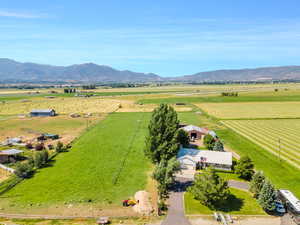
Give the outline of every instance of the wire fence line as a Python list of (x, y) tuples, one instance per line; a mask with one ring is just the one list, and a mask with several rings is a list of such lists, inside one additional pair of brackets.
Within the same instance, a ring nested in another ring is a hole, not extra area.
[(138, 119), (138, 125), (129, 143), (128, 149), (125, 155), (117, 172), (112, 181), (113, 184), (116, 185), (118, 183), (120, 176), (122, 172), (125, 167), (127, 159), (132, 149), (135, 139), (141, 128), (141, 126), (144, 116), (143, 112), (139, 121)]

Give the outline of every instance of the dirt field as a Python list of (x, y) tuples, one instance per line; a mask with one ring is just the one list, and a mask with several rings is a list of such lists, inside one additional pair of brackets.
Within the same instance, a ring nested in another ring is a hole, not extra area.
[(62, 116), (39, 118), (12, 118), (1, 121), (0, 126), (0, 141), (4, 141), (8, 137), (23, 137), (23, 141), (30, 141), (35, 138), (42, 133), (48, 133), (59, 134), (61, 137), (60, 141), (67, 143), (71, 141), (81, 133), (88, 125), (90, 126), (104, 118), (105, 118), (106, 114), (100, 114), (87, 118), (80, 117), (78, 118), (71, 118), (68, 116)]
[[(234, 223), (231, 224), (240, 225), (279, 225), (281, 224), (281, 220), (280, 217), (237, 217), (233, 217)], [(211, 217), (204, 217), (200, 218), (190, 218), (190, 221), (192, 225), (219, 225), (220, 223), (216, 221)]]

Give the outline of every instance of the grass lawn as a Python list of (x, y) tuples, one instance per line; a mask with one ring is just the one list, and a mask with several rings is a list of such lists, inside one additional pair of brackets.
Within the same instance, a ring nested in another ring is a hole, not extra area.
[[(216, 211), (219, 211), (224, 212), (236, 215), (262, 215), (266, 214), (261, 208), (257, 202), (256, 199), (253, 198), (250, 193), (245, 191), (232, 188), (230, 188), (231, 195), (227, 202), (224, 204), (225, 205)], [(207, 207), (203, 205), (197, 200), (194, 199), (192, 195), (188, 192), (186, 192), (184, 196), (185, 211), (187, 215), (196, 214), (212, 214), (214, 210), (212, 210)]]
[(1, 197), (11, 204), (18, 206), (25, 206), (29, 204), (40, 204), (44, 206), (63, 203), (77, 203), (90, 201), (106, 205), (120, 205), (120, 200), (133, 196), (136, 191), (144, 189), (147, 182), (147, 173), (150, 168), (150, 164), (143, 154), (144, 139), (150, 114), (146, 113), (112, 113), (104, 120), (92, 128), (84, 134), (74, 143), (72, 148), (69, 152), (60, 154), (56, 157), (56, 161), (50, 166), (41, 170), (35, 174), (33, 178), (25, 180), (3, 195)]
[(247, 181), (241, 178), (238, 178), (240, 177), (236, 174), (232, 172), (228, 171), (218, 171), (217, 169), (217, 174), (225, 180), (234, 180), (238, 181), (247, 182)]

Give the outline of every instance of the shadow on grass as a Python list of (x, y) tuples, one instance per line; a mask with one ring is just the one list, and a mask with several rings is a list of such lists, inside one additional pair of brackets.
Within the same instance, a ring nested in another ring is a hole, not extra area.
[(214, 210), (225, 212), (229, 212), (236, 211), (242, 210), (241, 209), (244, 204), (244, 200), (240, 198), (237, 198), (235, 195), (231, 194), (230, 194), (227, 200), (223, 202), (222, 203), (215, 206)]

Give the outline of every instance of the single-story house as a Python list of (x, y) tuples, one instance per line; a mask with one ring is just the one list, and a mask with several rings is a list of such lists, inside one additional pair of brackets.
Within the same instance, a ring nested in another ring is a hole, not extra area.
[(15, 149), (10, 149), (6, 150), (0, 151), (0, 163), (14, 162), (16, 160), (16, 156), (22, 153), (23, 151)]
[(30, 114), (31, 117), (42, 117), (55, 116), (56, 114), (55, 110), (53, 109), (35, 109), (31, 111)]
[(217, 134), (213, 131), (206, 128), (202, 128), (197, 126), (191, 125), (186, 125), (188, 126), (184, 126), (180, 129), (182, 129), (187, 132), (191, 140), (194, 140), (201, 139), (203, 135), (204, 136), (208, 134), (215, 138), (217, 138)]
[(181, 148), (178, 153), (177, 158), (177, 159), (180, 163), (181, 168), (184, 169), (189, 169), (196, 170), (198, 166), (199, 167), (205, 168), (206, 167), (211, 166), (216, 169), (231, 170), (232, 164), (232, 153), (230, 152), (221, 152), (217, 151), (201, 150), (195, 149)]

